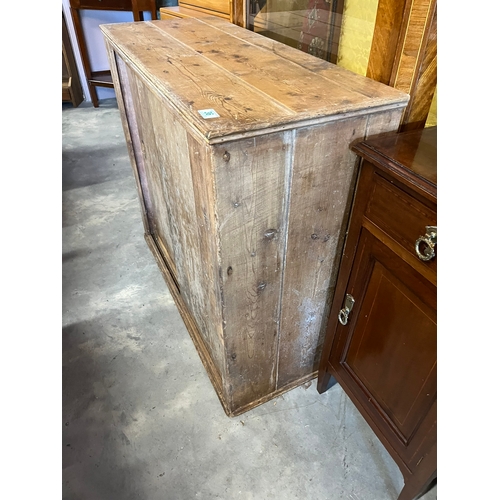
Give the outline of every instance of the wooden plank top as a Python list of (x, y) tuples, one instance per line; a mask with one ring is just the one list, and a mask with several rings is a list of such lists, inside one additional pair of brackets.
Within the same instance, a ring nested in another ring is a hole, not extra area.
[[(406, 106), (409, 96), (402, 92), (349, 71), (216, 17), (209, 16), (201, 18), (193, 18), (100, 25), (106, 39), (129, 66), (150, 84), (160, 98), (169, 102), (187, 121), (193, 130), (211, 144), (246, 136), (250, 136), (340, 119), (368, 112)], [(200, 110), (213, 110), (220, 116), (206, 119), (200, 114)]]

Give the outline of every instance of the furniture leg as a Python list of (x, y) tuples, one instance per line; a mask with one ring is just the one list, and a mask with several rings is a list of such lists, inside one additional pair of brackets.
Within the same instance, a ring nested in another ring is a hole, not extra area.
[(320, 394), (324, 393), (326, 390), (331, 377), (329, 373), (325, 371), (320, 371), (318, 374), (318, 378), (317, 389)]

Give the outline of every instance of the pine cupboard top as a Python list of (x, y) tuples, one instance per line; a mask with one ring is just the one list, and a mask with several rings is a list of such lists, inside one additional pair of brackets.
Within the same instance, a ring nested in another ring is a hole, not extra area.
[[(239, 138), (266, 134), (275, 130), (283, 130), (341, 119), (350, 116), (406, 106), (409, 96), (395, 89), (354, 73), (215, 17), (206, 17), (200, 19), (165, 20), (101, 25), (101, 29), (107, 41), (132, 69), (151, 85), (157, 95), (174, 107), (178, 114), (185, 118), (193, 131), (211, 144)], [(207, 110), (204, 117), (198, 111)]]

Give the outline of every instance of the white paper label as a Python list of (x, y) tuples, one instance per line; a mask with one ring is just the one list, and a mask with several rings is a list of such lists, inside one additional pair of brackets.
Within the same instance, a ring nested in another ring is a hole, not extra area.
[(198, 110), (198, 113), (205, 119), (217, 118), (221, 116), (213, 109), (206, 109), (204, 110)]

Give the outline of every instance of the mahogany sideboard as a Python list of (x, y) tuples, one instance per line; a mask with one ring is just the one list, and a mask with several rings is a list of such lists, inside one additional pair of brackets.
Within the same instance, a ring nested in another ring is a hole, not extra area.
[(337, 380), (397, 463), (406, 482), (398, 500), (413, 500), (436, 478), (437, 469), (437, 241), (437, 126), (427, 129), (390, 135), (358, 143), (351, 148), (362, 158), (361, 170), (319, 368), (318, 391), (325, 392), (331, 375)]
[(140, 202), (146, 238), (227, 414), (235, 416), (317, 376), (325, 315), (329, 308), (353, 190), (357, 157), (348, 147), (352, 140), (398, 128), (408, 95), (215, 17), (204, 17), (102, 25)]

